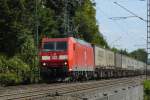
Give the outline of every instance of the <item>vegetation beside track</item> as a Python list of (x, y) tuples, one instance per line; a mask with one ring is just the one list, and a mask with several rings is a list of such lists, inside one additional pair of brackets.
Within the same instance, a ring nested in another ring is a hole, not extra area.
[[(45, 36), (52, 38), (55, 37), (65, 37), (65, 34), (63, 34), (66, 30), (65, 31), (64, 14), (65, 0), (0, 0), (0, 56), (0, 85), (12, 85), (24, 83), (33, 83), (38, 82), (40, 78), (39, 75), (38, 57), (37, 48), (37, 44), (40, 43), (41, 38)], [(68, 5), (69, 5), (67, 10), (69, 15), (69, 22), (70, 29), (72, 29), (70, 34), (77, 38), (81, 38), (85, 40), (90, 43), (99, 45), (103, 47), (109, 48), (108, 44), (101, 33), (97, 24), (96, 17), (96, 12), (94, 0), (68, 0)], [(35, 41), (36, 39), (37, 25), (38, 23), (39, 41)], [(126, 54), (126, 51), (121, 51), (122, 54)], [(35, 8), (37, 4), (37, 9)], [(37, 10), (37, 13), (34, 12)], [(135, 54), (138, 55), (138, 53)]]
[(145, 95), (144, 96), (144, 100), (150, 100), (150, 80), (148, 80), (144, 82), (144, 91)]
[[(13, 85), (23, 83), (31, 83), (38, 82), (40, 78), (39, 77), (39, 72), (37, 46), (37, 42), (40, 43), (41, 38), (46, 35), (46, 36), (51, 38), (56, 37), (65, 37), (65, 34), (62, 34), (65, 32), (64, 13), (65, 1), (63, 0), (12, 0), (0, 0), (0, 37), (0, 85)], [(81, 38), (91, 43), (96, 44), (103, 46), (108, 47), (107, 43), (100, 32), (96, 20), (96, 15), (95, 4), (90, 0), (83, 0), (80, 2), (77, 0), (68, 0), (68, 11), (70, 23), (70, 28), (73, 29), (70, 34), (74, 35), (73, 36)], [(38, 30), (39, 34), (39, 41), (36, 41), (37, 23), (39, 28)], [(37, 10), (36, 8), (37, 5)]]

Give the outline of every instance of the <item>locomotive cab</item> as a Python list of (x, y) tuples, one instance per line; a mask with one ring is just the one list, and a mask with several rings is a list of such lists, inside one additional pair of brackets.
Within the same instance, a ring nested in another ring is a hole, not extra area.
[(71, 37), (67, 37), (69, 38), (43, 38), (41, 47), (40, 58), (41, 67), (42, 77), (44, 73), (44, 80), (45, 78), (49, 79), (54, 78), (52, 79), (57, 79), (56, 77), (65, 79), (76, 79), (80, 77), (78, 76), (86, 76), (92, 74), (94, 70), (94, 59), (93, 50), (92, 46), (88, 43), (82, 40)]
[(45, 38), (42, 40), (42, 43), (40, 55), (41, 70), (43, 74), (44, 73), (48, 78), (52, 77), (50, 78), (58, 77), (56, 76), (61, 77), (59, 76), (65, 77), (67, 75), (68, 69), (68, 39), (66, 38), (57, 38), (53, 39)]
[(42, 54), (41, 58), (42, 62), (42, 66), (45, 67), (62, 67), (67, 65), (67, 57), (68, 59), (67, 52), (67, 41), (58, 41), (53, 42), (47, 42), (43, 43)]

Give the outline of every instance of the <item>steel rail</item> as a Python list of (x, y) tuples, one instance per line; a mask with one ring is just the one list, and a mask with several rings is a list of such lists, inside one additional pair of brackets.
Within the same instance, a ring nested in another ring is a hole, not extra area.
[(85, 90), (101, 87), (108, 86), (121, 83), (135, 83), (133, 82), (139, 79), (140, 80), (139, 78), (134, 78), (134, 80), (130, 80), (133, 78), (126, 79), (124, 78), (122, 79), (107, 80), (103, 81), (97, 81), (89, 83), (82, 83), (72, 84), (62, 85), (54, 87), (50, 87), (37, 89), (31, 91), (27, 91), (17, 94), (19, 93), (4, 94), (6, 95), (0, 95), (0, 99), (7, 100), (26, 99), (41, 97), (46, 96), (52, 96), (56, 95), (56, 92), (61, 95), (63, 94), (72, 93), (80, 91), (84, 91), (82, 90), (87, 91)]

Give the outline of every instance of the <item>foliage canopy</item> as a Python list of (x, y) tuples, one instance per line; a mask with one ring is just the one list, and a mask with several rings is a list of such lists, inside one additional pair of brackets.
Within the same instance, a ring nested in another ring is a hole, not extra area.
[[(65, 3), (66, 0), (0, 0), (0, 56), (0, 83), (3, 84), (21, 83), (26, 81), (33, 82), (38, 81), (38, 59), (37, 48), (35, 42), (37, 28), (36, 25), (38, 25), (39, 39), (39, 44), (42, 37), (46, 36), (51, 37), (66, 37), (66, 29), (65, 25), (67, 24), (68, 34), (73, 36), (77, 38), (81, 38), (89, 42), (103, 46), (108, 47), (107, 43), (104, 39), (102, 35), (99, 30), (99, 26), (97, 24), (95, 16), (96, 13), (95, 6), (91, 0), (69, 0)], [(37, 4), (37, 13), (35, 13)], [(65, 17), (68, 17), (66, 22)]]

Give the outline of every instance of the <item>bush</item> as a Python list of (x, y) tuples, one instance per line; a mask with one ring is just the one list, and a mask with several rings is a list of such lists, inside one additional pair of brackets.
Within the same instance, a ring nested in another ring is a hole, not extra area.
[(21, 72), (25, 72), (25, 73), (29, 71), (29, 66), (20, 59), (19, 58), (15, 56), (15, 57), (12, 58), (8, 60), (8, 66), (9, 70), (12, 70), (16, 72), (20, 71)]
[(30, 36), (26, 37), (26, 35), (23, 40), (24, 40), (24, 42), (21, 47), (20, 53), (14, 54), (16, 55), (12, 57), (8, 57), (2, 54), (0, 54), (0, 73), (2, 73), (0, 77), (0, 82), (3, 84), (7, 84), (7, 82), (10, 86), (10, 82), (13, 86), (14, 84), (25, 83), (34, 83), (39, 81), (39, 75), (38, 58), (37, 51), (35, 47), (33, 38)]
[(150, 100), (150, 96), (148, 95), (144, 95), (144, 100)]
[(22, 60), (15, 56), (16, 57), (14, 57), (10, 59), (9, 59), (8, 63), (8, 67), (9, 71), (16, 73), (16, 75), (22, 79), (22, 82), (25, 81), (30, 77), (28, 73), (29, 73), (30, 70), (29, 65), (28, 65), (22, 61)]
[(144, 90), (145, 94), (150, 95), (150, 81), (145, 81), (144, 84)]
[(34, 39), (33, 40), (32, 36), (28, 36), (24, 39), (25, 41), (23, 45), (22, 44), (21, 53), (17, 56), (19, 56), (21, 60), (25, 62), (25, 63), (29, 65), (30, 71), (29, 73), (30, 77), (30, 81), (31, 83), (35, 83), (39, 81), (39, 72), (38, 61), (39, 63), (38, 57), (37, 50), (35, 46)]
[(4, 73), (7, 72), (8, 69), (7, 64), (7, 57), (1, 54), (0, 55), (0, 73)]
[(12, 57), (14, 58), (7, 59), (7, 57), (6, 56), (2, 56), (1, 54), (0, 59), (0, 74), (1, 72), (0, 77), (0, 84), (3, 85), (11, 85), (20, 84), (28, 81), (26, 80), (29, 80), (30, 76), (29, 71), (30, 73), (30, 69), (29, 65), (28, 65), (21, 60), (21, 59), (16, 56)]
[(0, 76), (0, 84), (4, 86), (13, 85), (15, 85), (21, 83), (21, 78), (19, 77), (14, 73), (1, 73)]

